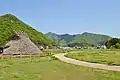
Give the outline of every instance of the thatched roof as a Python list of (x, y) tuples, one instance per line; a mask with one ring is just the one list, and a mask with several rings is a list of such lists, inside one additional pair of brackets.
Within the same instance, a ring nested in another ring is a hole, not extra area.
[(39, 48), (31, 41), (26, 33), (22, 32), (16, 32), (12, 37), (10, 41), (11, 42), (9, 42), (5, 45), (9, 46), (8, 45), (11, 47), (5, 49), (4, 52), (4, 54), (39, 54), (40, 52)]

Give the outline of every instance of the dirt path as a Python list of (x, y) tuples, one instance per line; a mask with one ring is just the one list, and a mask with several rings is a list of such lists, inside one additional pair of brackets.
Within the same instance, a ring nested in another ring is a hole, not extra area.
[(65, 57), (64, 55), (68, 54), (67, 53), (63, 54), (62, 53), (60, 54), (55, 54), (54, 56), (60, 60), (66, 62), (67, 63), (76, 64), (74, 65), (79, 65), (87, 67), (95, 68), (107, 70), (120, 71), (120, 66), (112, 66), (103, 64), (93, 63), (86, 62), (73, 59)]

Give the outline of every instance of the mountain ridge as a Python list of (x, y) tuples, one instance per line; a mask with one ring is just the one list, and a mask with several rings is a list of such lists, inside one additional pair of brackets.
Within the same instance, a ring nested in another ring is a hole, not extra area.
[[(57, 45), (61, 45), (61, 43), (59, 43), (62, 39), (63, 40), (66, 41), (66, 45), (70, 44), (79, 43), (84, 43), (96, 45), (100, 43), (102, 43), (111, 38), (113, 38), (107, 35), (101, 34), (100, 34), (85, 32), (84, 32), (81, 34), (74, 34), (76, 35), (72, 34), (74, 35), (68, 34), (64, 33), (66, 34), (58, 34), (50, 32), (49, 32), (45, 35), (50, 39), (56, 41), (56, 42), (60, 44)], [(56, 36), (57, 38), (54, 37), (54, 35)], [(51, 34), (55, 34), (53, 35)]]

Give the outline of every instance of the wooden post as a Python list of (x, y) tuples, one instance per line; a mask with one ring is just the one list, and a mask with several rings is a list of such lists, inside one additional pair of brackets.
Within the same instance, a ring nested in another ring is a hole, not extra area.
[(0, 52), (2, 60), (3, 58), (3, 52), (4, 48), (2, 47), (0, 47)]
[(31, 58), (31, 52), (30, 54), (30, 60)]
[(10, 58), (12, 59), (13, 55), (11, 52)]
[(3, 61), (4, 58), (3, 53), (2, 55), (1, 53), (2, 57), (1, 57)]
[(22, 60), (22, 52), (20, 52), (20, 57)]
[(42, 56), (40, 55), (41, 51), (40, 50), (39, 57)]
[(36, 54), (32, 54), (34, 55), (34, 60), (36, 56)]

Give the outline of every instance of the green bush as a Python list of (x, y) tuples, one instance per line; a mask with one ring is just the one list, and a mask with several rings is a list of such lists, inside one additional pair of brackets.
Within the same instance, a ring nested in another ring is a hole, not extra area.
[(120, 43), (116, 43), (115, 47), (118, 49), (120, 49)]

